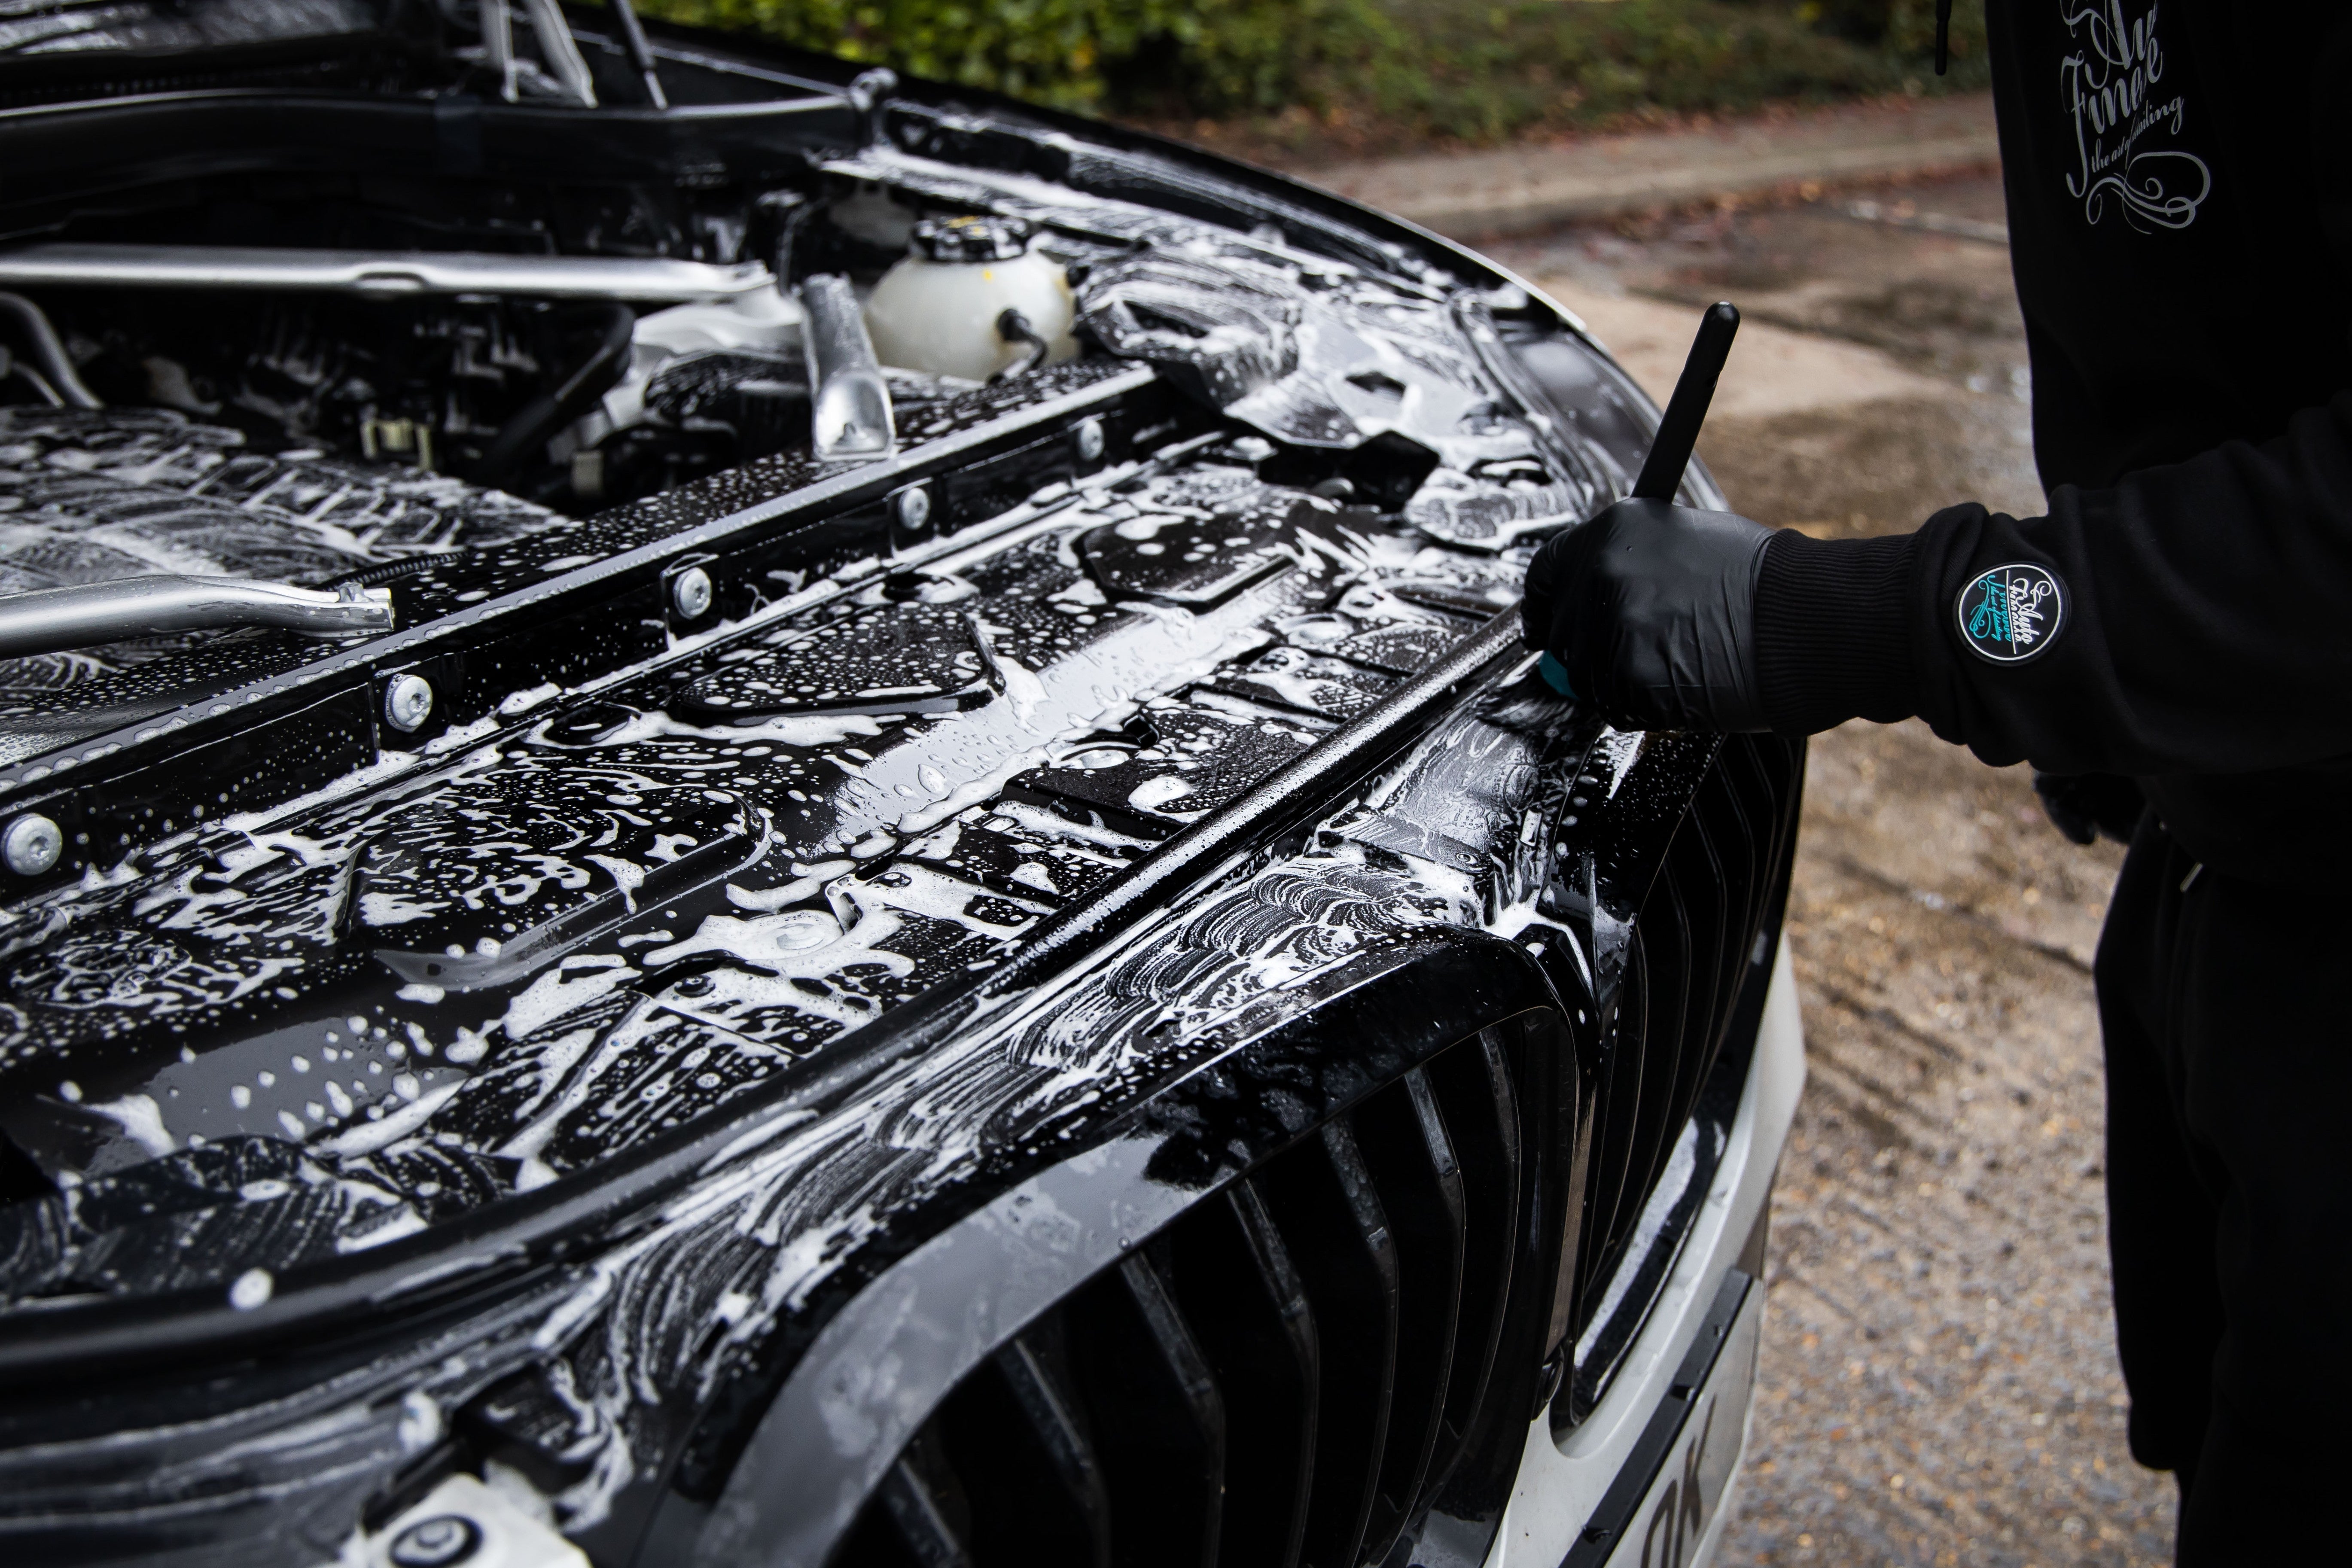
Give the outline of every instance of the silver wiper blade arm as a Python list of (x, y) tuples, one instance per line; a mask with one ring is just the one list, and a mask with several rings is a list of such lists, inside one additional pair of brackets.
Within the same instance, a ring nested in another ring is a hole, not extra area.
[(394, 619), (389, 589), (346, 585), (339, 590), (311, 589), (255, 580), (187, 575), (153, 575), (0, 595), (0, 658), (58, 652), (142, 637), (194, 631), (275, 626), (314, 636), (349, 637), (391, 631)]

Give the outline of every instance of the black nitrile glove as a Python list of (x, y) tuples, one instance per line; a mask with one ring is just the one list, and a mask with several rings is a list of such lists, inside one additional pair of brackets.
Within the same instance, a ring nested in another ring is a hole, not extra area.
[(1757, 673), (1752, 610), (1764, 552), (1774, 531), (1744, 517), (1629, 498), (1607, 507), (1589, 521), (1544, 543), (1529, 567), (1522, 609), (1524, 637), (1559, 659), (1575, 691), (1620, 728), (1676, 729), (1727, 732), (1769, 729)]
[(2110, 773), (2059, 774), (2036, 770), (2032, 782), (2048, 817), (2065, 837), (2079, 845), (2093, 845), (2102, 834), (2121, 843), (2129, 844), (2147, 802), (2137, 781)]

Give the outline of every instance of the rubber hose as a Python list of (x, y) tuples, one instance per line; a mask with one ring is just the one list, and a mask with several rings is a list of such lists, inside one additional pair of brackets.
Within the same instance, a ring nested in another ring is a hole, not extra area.
[(628, 368), (635, 314), (627, 305), (615, 302), (605, 306), (601, 338), (590, 354), (554, 388), (533, 397), (501, 426), (470, 476), (478, 483), (495, 486), (616, 384)]
[(1028, 374), (1044, 364), (1051, 352), (1049, 343), (1036, 332), (1025, 315), (1016, 308), (1008, 307), (1001, 312), (994, 324), (996, 332), (1003, 342), (1024, 344), (1028, 350), (1026, 358), (1001, 369), (989, 379), (992, 382), (1000, 382)]
[(89, 411), (105, 406), (82, 381), (46, 313), (32, 300), (16, 293), (0, 292), (0, 311), (14, 317), (30, 342), (30, 359), (69, 405)]

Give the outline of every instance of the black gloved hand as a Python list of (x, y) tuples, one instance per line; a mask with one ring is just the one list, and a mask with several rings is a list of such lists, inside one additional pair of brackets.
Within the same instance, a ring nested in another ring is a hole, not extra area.
[(2078, 845), (2092, 845), (2102, 834), (2120, 843), (2129, 844), (2147, 801), (2135, 779), (2108, 773), (2069, 775), (2035, 771), (2032, 782), (2047, 816), (2063, 836)]
[(1529, 568), (1522, 609), (1525, 639), (1559, 658), (1575, 690), (1618, 727), (1748, 731), (1769, 729), (1758, 680), (1752, 613), (1763, 552), (1774, 531), (1744, 517), (1630, 498), (1615, 502), (1581, 526), (1554, 537), (1540, 548)]

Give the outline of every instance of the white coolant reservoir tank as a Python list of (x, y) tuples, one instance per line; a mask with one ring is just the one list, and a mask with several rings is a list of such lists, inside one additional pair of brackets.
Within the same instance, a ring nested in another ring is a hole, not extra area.
[(877, 357), (886, 365), (976, 381), (1075, 356), (1073, 294), (1064, 268), (1030, 247), (1031, 226), (1018, 219), (992, 216), (925, 218), (912, 229), (909, 253), (885, 275), (867, 300), (865, 313)]

